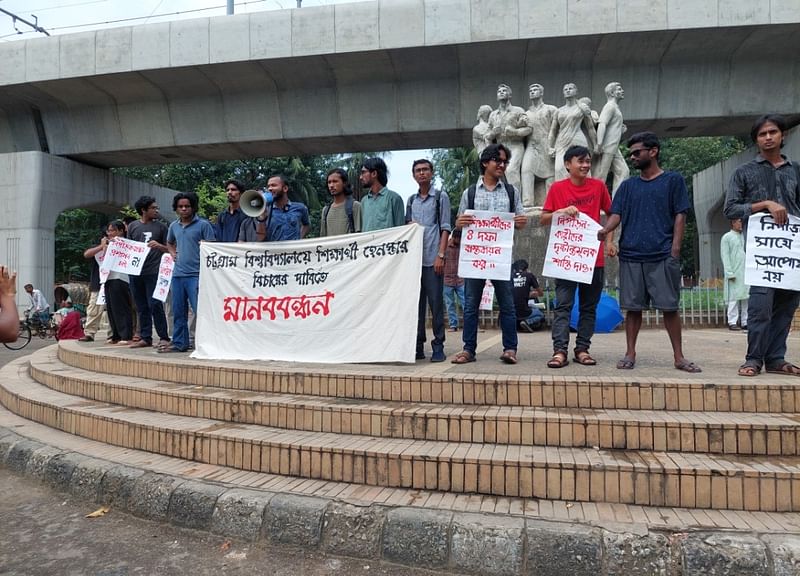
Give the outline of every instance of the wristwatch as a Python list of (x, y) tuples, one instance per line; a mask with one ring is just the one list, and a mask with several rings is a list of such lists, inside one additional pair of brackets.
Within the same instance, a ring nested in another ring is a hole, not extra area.
[(440, 258), (444, 260), (445, 258), (445, 254), (441, 252), (440, 252), (436, 255)]

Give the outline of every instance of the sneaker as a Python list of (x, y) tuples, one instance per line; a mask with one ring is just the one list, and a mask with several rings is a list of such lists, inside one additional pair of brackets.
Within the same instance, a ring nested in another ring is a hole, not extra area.
[(533, 331), (532, 327), (525, 320), (521, 320), (523, 321), (520, 321), (519, 326), (521, 330), (527, 333), (532, 333)]
[(87, 334), (77, 340), (80, 342), (92, 342), (94, 341), (94, 337), (91, 335)]
[(729, 330), (734, 331), (740, 331), (741, 329), (736, 325), (729, 325)]

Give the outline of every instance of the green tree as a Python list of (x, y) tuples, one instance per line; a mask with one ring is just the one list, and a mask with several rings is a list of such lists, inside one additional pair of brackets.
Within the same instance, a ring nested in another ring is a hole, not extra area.
[(442, 180), (442, 189), (449, 195), (452, 213), (455, 216), (464, 190), (477, 181), (479, 173), (477, 151), (473, 148), (460, 147), (448, 149), (438, 149), (433, 152), (432, 159), (435, 165), (437, 175)]
[(62, 212), (56, 220), (55, 233), (55, 280), (59, 283), (65, 283), (75, 280), (88, 280), (89, 266), (83, 256), (83, 252), (88, 248), (97, 244), (103, 229), (112, 218), (105, 214), (98, 213), (83, 209), (73, 209)]

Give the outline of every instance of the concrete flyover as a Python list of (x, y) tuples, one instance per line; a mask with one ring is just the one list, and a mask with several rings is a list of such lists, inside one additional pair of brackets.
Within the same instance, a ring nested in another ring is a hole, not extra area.
[(506, 81), (515, 91), (514, 102), (525, 106), (529, 82), (544, 84), (547, 102), (561, 103), (561, 85), (572, 81), (599, 106), (604, 101), (603, 88), (610, 80), (621, 80), (629, 96), (622, 108), (630, 131), (646, 127), (671, 136), (744, 133), (754, 115), (769, 110), (789, 115), (793, 123), (800, 122), (800, 71), (789, 66), (778, 76), (774, 64), (800, 46), (800, 0), (593, 0), (549, 0), (521, 2), (514, 0), (381, 0), (110, 29), (2, 44), (0, 53), (0, 152), (40, 150), (104, 167), (212, 159), (466, 145), (478, 105), (494, 102), (496, 84)]

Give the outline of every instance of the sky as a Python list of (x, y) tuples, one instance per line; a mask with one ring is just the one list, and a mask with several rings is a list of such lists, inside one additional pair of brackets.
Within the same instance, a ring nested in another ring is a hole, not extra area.
[[(0, 0), (0, 8), (31, 22), (36, 22), (52, 35), (65, 34), (114, 27), (140, 25), (182, 19), (222, 16), (226, 14), (227, 0)], [(394, 151), (385, 159), (390, 170), (389, 187), (405, 198), (416, 191), (416, 185), (411, 175), (411, 165), (414, 159), (430, 156), (430, 151), (426, 150)], [(10, 16), (0, 13), (0, 42), (8, 42), (39, 37), (43, 35), (22, 22), (14, 22)], [(236, 0), (234, 10), (236, 14), (293, 8), (297, 6), (297, 0)], [(345, 0), (302, 0), (303, 7), (341, 3)], [(352, 2), (359, 0), (346, 0)]]

